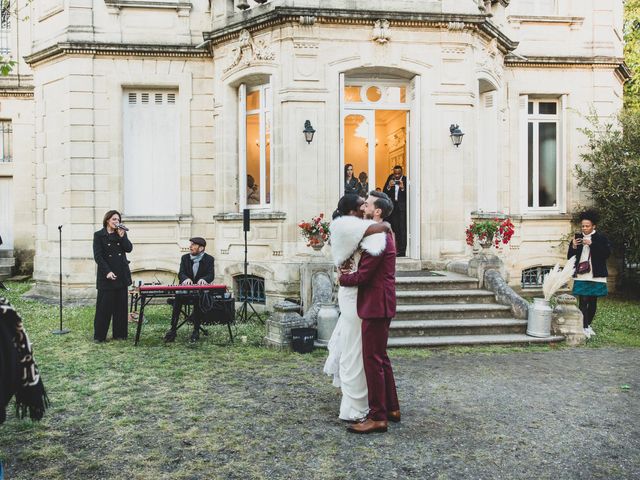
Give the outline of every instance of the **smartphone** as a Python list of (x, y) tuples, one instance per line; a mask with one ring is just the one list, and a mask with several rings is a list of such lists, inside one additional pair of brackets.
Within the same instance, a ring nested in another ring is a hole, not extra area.
[(581, 233), (574, 233), (574, 237), (576, 240), (581, 239), (583, 238), (583, 234)]

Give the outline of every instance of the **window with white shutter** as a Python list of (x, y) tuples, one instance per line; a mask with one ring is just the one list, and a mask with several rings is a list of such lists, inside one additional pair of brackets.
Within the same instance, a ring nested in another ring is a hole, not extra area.
[(124, 187), (124, 213), (129, 216), (163, 216), (180, 214), (180, 170), (179, 139), (179, 117), (176, 102), (176, 93), (164, 91), (146, 91), (132, 90), (124, 93), (123, 124)]

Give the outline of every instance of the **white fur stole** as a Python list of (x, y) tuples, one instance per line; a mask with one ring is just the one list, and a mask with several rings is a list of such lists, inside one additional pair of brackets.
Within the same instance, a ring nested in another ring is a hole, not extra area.
[(372, 220), (366, 220), (353, 216), (346, 215), (337, 218), (332, 221), (330, 225), (331, 250), (334, 264), (338, 266), (352, 256), (359, 246), (371, 255), (376, 256), (381, 254), (384, 250), (386, 246), (386, 233), (381, 233), (373, 234), (363, 239), (363, 235), (368, 227), (376, 222)]

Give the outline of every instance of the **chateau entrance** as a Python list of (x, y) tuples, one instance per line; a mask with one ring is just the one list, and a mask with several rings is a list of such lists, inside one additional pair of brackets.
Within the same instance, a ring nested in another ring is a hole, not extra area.
[(414, 84), (405, 80), (383, 79), (342, 78), (341, 93), (341, 193), (356, 193), (364, 197), (372, 190), (382, 191), (390, 196), (394, 202), (394, 214), (389, 218), (396, 232), (399, 255), (417, 258), (419, 252), (416, 241), (417, 226), (411, 220), (411, 213), (417, 206), (415, 184), (412, 180), (418, 176), (411, 167), (409, 135), (412, 105), (409, 101), (409, 91)]

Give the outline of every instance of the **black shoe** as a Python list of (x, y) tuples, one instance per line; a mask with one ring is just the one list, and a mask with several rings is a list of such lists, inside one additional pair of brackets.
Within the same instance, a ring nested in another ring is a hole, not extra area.
[(198, 331), (194, 331), (191, 336), (190, 339), (190, 343), (196, 343), (199, 339), (199, 333)]
[(165, 335), (164, 337), (164, 341), (167, 343), (174, 342), (177, 334), (178, 333), (174, 330), (169, 330)]

